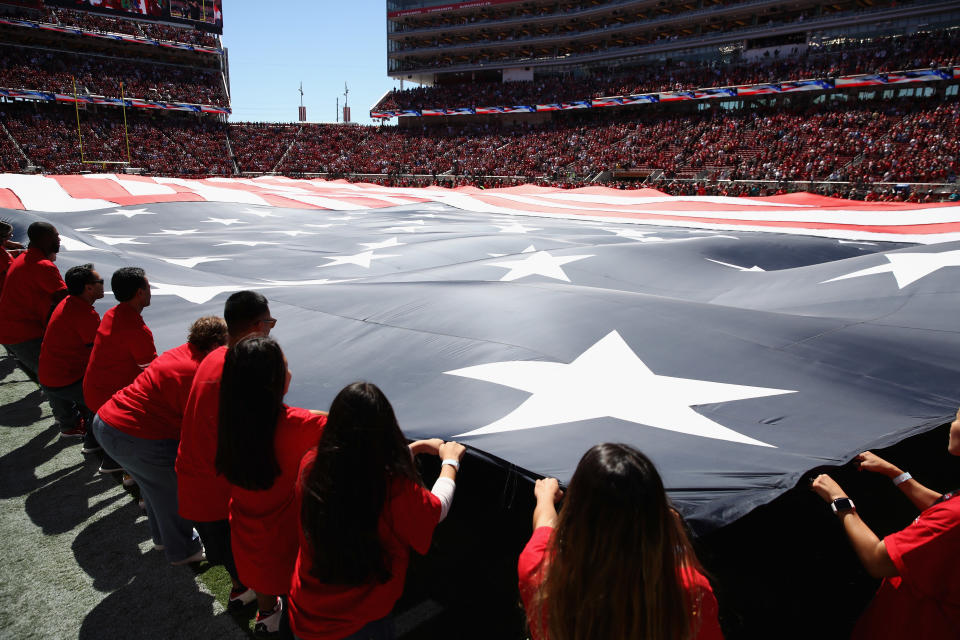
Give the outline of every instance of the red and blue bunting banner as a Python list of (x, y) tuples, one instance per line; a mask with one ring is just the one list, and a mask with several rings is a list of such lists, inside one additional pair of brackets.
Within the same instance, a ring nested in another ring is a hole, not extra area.
[(835, 89), (948, 80), (960, 78), (960, 67), (950, 67), (943, 69), (921, 69), (879, 74), (866, 74), (843, 76), (837, 78), (813, 79), (725, 87), (606, 97), (562, 103), (546, 103), (529, 106), (523, 105), (444, 109), (405, 110), (379, 110), (370, 112), (371, 118), (387, 119), (396, 116), (490, 114), (528, 112), (546, 112), (573, 109), (614, 107), (626, 105), (722, 98), (729, 98), (810, 91), (825, 91)]
[(221, 49), (191, 44), (157, 40), (124, 34), (115, 34), (87, 31), (78, 28), (57, 26), (29, 21), (0, 18), (0, 25), (16, 26), (58, 33), (71, 34), (102, 39), (151, 45), (159, 47), (219, 55), (223, 53)]
[(48, 102), (73, 103), (112, 106), (123, 106), (149, 109), (227, 115), (231, 113), (231, 108), (217, 106), (170, 102), (153, 101), (135, 98), (122, 99), (94, 96), (66, 94), (38, 91), (0, 88), (0, 96), (12, 99), (21, 99)]

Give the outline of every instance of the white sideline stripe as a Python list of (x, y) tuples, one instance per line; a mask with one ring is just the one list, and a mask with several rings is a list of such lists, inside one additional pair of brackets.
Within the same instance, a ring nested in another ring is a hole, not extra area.
[(115, 208), (118, 204), (106, 200), (73, 198), (55, 179), (40, 175), (6, 174), (0, 174), (0, 188), (9, 188), (17, 195), (26, 210), (38, 212), (70, 212), (87, 211), (108, 208)]
[(185, 187), (210, 202), (218, 202), (260, 205), (270, 205), (260, 195), (247, 191), (209, 186), (198, 181), (174, 178), (158, 177), (154, 178), (158, 183), (175, 184)]
[(155, 182), (144, 182), (125, 179), (115, 174), (92, 174), (84, 176), (87, 180), (110, 180), (117, 183), (120, 186), (134, 196), (163, 195), (176, 194), (175, 190), (171, 188)]

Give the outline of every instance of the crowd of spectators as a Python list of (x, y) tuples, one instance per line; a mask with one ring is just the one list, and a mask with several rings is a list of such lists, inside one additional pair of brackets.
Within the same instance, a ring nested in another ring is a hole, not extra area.
[[(41, 109), (6, 104), (3, 110), (1, 121), (33, 164), (50, 173), (76, 173), (82, 171), (116, 172), (120, 168), (115, 164), (102, 164), (103, 161), (126, 162), (130, 153), (130, 165), (156, 175), (200, 177), (210, 175), (229, 175), (233, 173), (226, 149), (226, 125), (218, 121), (128, 112), (125, 136), (122, 115), (109, 110), (80, 113), (79, 139), (75, 112), (69, 108), (49, 108)], [(82, 157), (79, 149), (81, 138), (83, 146)]]
[(220, 48), (219, 39), (213, 34), (185, 25), (178, 26), (111, 16), (94, 12), (74, 10), (65, 8), (46, 6), (39, 10), (32, 10), (11, 6), (5, 6), (2, 16), (78, 29), (89, 32), (119, 34), (197, 45), (212, 48)]
[(592, 74), (542, 76), (526, 82), (468, 82), (392, 91), (375, 106), (373, 110), (436, 108), (556, 103), (610, 96), (817, 78), (829, 78), (838, 76), (946, 66), (960, 64), (960, 28), (945, 31), (860, 40), (852, 39), (839, 43), (803, 46), (785, 45), (782, 52), (757, 59), (739, 59), (727, 62), (716, 60), (699, 63), (658, 61), (629, 68), (596, 68)]
[(241, 172), (258, 172), (263, 173), (273, 171), (297, 135), (300, 127), (296, 125), (283, 125), (260, 123), (231, 124), (229, 131), (230, 142), (234, 157)]
[[(877, 183), (955, 183), (960, 169), (960, 103), (954, 98), (903, 99), (896, 100), (826, 101), (790, 106), (765, 104), (739, 110), (716, 109), (695, 113), (664, 109), (604, 110), (536, 125), (529, 123), (500, 128), (488, 124), (410, 128), (347, 125), (226, 123), (192, 115), (164, 115), (127, 110), (131, 165), (157, 175), (232, 175), (235, 171), (261, 173), (383, 176), (395, 183), (425, 175), (437, 184), (491, 186), (488, 180), (506, 178), (559, 186), (577, 186), (606, 172), (681, 181), (695, 180), (715, 184), (728, 181)], [(80, 164), (76, 117), (73, 108), (6, 104), (1, 121), (32, 163), (45, 171), (62, 173), (99, 168)], [(122, 115), (103, 108), (81, 112), (81, 132), (86, 160), (127, 160)], [(0, 131), (0, 156), (6, 170), (19, 170), (25, 163), (4, 133)]]
[(201, 68), (143, 62), (133, 60), (21, 47), (0, 46), (4, 62), (0, 67), (0, 86), (10, 88), (36, 90), (73, 94), (76, 86), (77, 94), (120, 98), (122, 93), (124, 97), (223, 106), (229, 105), (222, 76), (218, 71)]

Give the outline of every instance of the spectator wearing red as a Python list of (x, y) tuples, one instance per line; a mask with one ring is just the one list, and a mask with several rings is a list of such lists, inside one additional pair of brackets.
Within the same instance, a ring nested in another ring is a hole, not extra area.
[[(143, 269), (135, 267), (124, 267), (114, 272), (111, 278), (111, 289), (118, 304), (105, 313), (98, 329), (83, 381), (83, 392), (86, 405), (94, 414), (117, 391), (131, 383), (157, 356), (152, 333), (143, 320), (142, 312), (151, 302), (150, 286)], [(100, 473), (112, 473), (122, 469), (104, 453)]]
[(555, 478), (538, 479), (535, 488), (537, 502), (533, 517), (534, 532), (518, 560), (519, 586), (532, 638), (539, 640), (571, 640), (577, 638), (660, 638), (723, 639), (718, 620), (718, 605), (708, 581), (703, 576), (679, 515), (670, 506), (660, 476), (652, 462), (641, 452), (625, 444), (604, 444), (593, 446), (580, 461), (571, 480), (560, 515), (554, 505), (563, 495)]
[[(54, 261), (60, 249), (60, 237), (55, 227), (49, 223), (37, 221), (28, 226), (29, 247), (26, 252), (14, 259), (8, 270), (0, 298), (0, 343), (15, 357), (31, 376), (37, 376), (42, 339), (51, 312), (56, 304), (68, 295), (67, 288)], [(61, 430), (72, 428), (72, 425), (61, 425)]]
[(233, 587), (228, 603), (230, 609), (241, 608), (252, 601), (253, 592), (239, 580), (231, 547), (229, 516), (230, 485), (224, 477), (217, 472), (215, 461), (217, 455), (220, 396), (220, 383), (227, 349), (251, 334), (268, 335), (277, 322), (271, 315), (267, 300), (263, 295), (253, 291), (241, 291), (230, 295), (225, 303), (224, 314), (228, 332), (228, 344), (211, 352), (200, 364), (190, 390), (182, 424), (181, 435), (175, 466), (178, 479), (178, 508), (180, 516), (193, 522), (202, 540), (210, 564), (222, 564), (231, 576)]
[[(960, 627), (960, 543), (960, 490), (942, 494), (922, 485), (897, 466), (868, 451), (857, 455), (858, 470), (886, 475), (921, 513), (907, 528), (880, 539), (860, 517), (853, 502), (830, 476), (823, 474), (815, 478), (812, 487), (817, 494), (831, 505), (859, 559), (870, 575), (883, 580), (872, 601), (858, 622), (852, 635), (853, 640), (901, 639), (906, 637), (927, 638), (955, 638)], [(960, 457), (960, 410), (949, 430), (948, 453)]]
[(319, 441), (327, 413), (286, 406), (283, 402), (291, 377), (286, 359), (279, 345), (269, 337), (255, 335), (244, 338), (227, 351), (221, 379), (216, 468), (231, 484), (230, 515), (231, 543), (240, 580), (257, 592), (258, 607), (255, 633), (273, 634), (278, 632), (283, 613), (281, 596), (289, 590), (297, 554), (298, 513), (294, 503), (294, 487), (302, 456)]
[[(85, 405), (83, 394), (83, 379), (101, 318), (93, 306), (95, 301), (104, 297), (104, 281), (94, 269), (93, 264), (84, 264), (67, 269), (65, 280), (69, 295), (57, 305), (52, 314), (44, 335), (39, 358), (38, 379), (50, 401), (52, 412), (57, 423), (61, 425), (61, 436), (83, 436), (91, 426), (93, 414)], [(91, 449), (84, 447), (84, 453), (89, 453), (98, 448), (94, 445)]]
[[(408, 445), (388, 400), (376, 385), (358, 381), (341, 390), (331, 405), (327, 423), (316, 447), (305, 455), (301, 465), (296, 493), (302, 523), (296, 569), (289, 597), (291, 626), (295, 635), (303, 640), (394, 637), (390, 613), (402, 593), (411, 549), (421, 554), (428, 552), (435, 526), (446, 517), (454, 497), (456, 478), (465, 449), (462, 445), (437, 439), (418, 441)], [(440, 476), (428, 492), (413, 464), (413, 454), (437, 455), (442, 459)]]
[(177, 505), (177, 476), (174, 468), (184, 411), (191, 386), (198, 367), (207, 354), (227, 342), (227, 328), (223, 319), (216, 317), (202, 317), (191, 325), (187, 342), (167, 351), (151, 362), (147, 369), (130, 384), (117, 392), (100, 408), (93, 422), (93, 429), (107, 454), (128, 472), (136, 482), (144, 500), (153, 542), (173, 565), (183, 564), (202, 559), (202, 547), (191, 523), (179, 516)]

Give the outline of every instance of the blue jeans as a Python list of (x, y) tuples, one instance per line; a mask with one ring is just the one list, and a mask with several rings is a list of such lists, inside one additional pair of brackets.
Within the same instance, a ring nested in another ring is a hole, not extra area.
[(171, 562), (182, 561), (202, 549), (199, 537), (193, 530), (192, 524), (178, 515), (177, 479), (174, 467), (179, 441), (170, 439), (152, 440), (135, 437), (113, 428), (96, 415), (93, 421), (93, 429), (103, 450), (118, 463), (136, 480), (145, 503), (151, 533), (154, 543), (164, 545), (167, 559)]
[(82, 378), (75, 383), (61, 387), (55, 387), (41, 386), (48, 398), (55, 421), (60, 425), (61, 430), (68, 430), (73, 428), (78, 414), (84, 418), (89, 430), (93, 415), (84, 404), (83, 391), (82, 386), (83, 380)]

